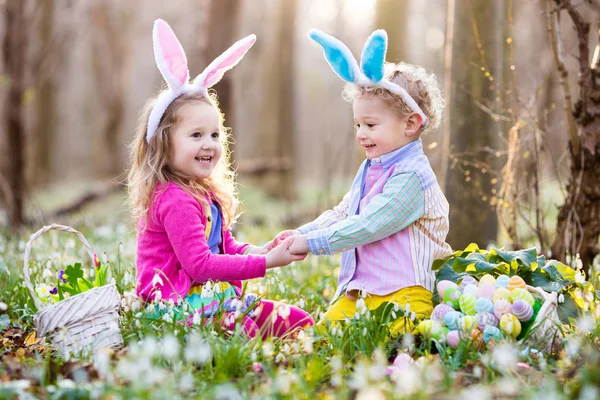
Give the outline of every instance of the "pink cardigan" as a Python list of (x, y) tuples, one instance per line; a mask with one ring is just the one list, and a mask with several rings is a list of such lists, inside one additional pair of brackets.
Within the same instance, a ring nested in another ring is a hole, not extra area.
[(207, 217), (200, 203), (175, 183), (157, 185), (148, 213), (147, 224), (143, 217), (138, 224), (136, 290), (138, 295), (147, 301), (153, 299), (153, 278), (158, 273), (164, 285), (157, 284), (163, 299), (173, 299), (176, 303), (180, 297), (185, 297), (191, 286), (201, 284), (209, 281), (228, 281), (241, 288), (241, 280), (263, 277), (266, 271), (266, 257), (257, 255), (242, 255), (249, 245), (237, 243), (229, 230), (223, 230), (221, 248), (223, 254), (213, 254), (209, 249), (205, 235)]

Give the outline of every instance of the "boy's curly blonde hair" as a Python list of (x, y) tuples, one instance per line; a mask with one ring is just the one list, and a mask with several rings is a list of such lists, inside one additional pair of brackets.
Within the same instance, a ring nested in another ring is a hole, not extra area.
[[(392, 63), (386, 63), (384, 78), (404, 88), (420, 107), (428, 119), (427, 125), (421, 129), (421, 133), (426, 133), (436, 130), (440, 125), (445, 104), (439, 84), (434, 74), (428, 72), (422, 67), (402, 62), (398, 64)], [(345, 100), (351, 102), (368, 94), (377, 96), (396, 109), (401, 117), (411, 114), (412, 112), (400, 95), (395, 94), (384, 88), (379, 86), (359, 86), (350, 82), (344, 87), (343, 96)]]

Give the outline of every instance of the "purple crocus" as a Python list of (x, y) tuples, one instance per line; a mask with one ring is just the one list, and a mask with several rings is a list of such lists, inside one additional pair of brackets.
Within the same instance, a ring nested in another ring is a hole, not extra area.
[(55, 295), (58, 293), (58, 289), (57, 287), (53, 287), (49, 292), (50, 294)]

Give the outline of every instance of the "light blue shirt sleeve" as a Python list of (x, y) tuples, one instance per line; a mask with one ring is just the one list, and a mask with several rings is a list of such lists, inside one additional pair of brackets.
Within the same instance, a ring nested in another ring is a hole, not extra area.
[(348, 192), (343, 198), (341, 202), (330, 210), (328, 210), (323, 213), (313, 221), (296, 229), (303, 234), (306, 234), (312, 231), (326, 228), (337, 222), (341, 221), (347, 217), (348, 215), (350, 192)]
[(410, 225), (424, 215), (425, 205), (425, 197), (423, 187), (415, 172), (406, 172), (391, 176), (386, 183), (381, 193), (374, 196), (358, 215), (348, 216), (344, 219), (321, 229), (310, 231), (307, 236), (307, 240), (310, 251), (314, 254), (333, 254), (348, 250), (359, 246), (377, 241), (396, 233)]

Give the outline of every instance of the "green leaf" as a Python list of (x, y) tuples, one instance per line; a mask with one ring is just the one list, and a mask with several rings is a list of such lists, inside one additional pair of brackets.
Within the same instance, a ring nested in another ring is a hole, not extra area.
[[(545, 270), (538, 269), (532, 272), (521, 274), (521, 275), (530, 285), (539, 287), (549, 292), (558, 292), (567, 286), (562, 280), (557, 281), (552, 279), (552, 278)], [(526, 275), (529, 279), (525, 279)]]
[(496, 265), (486, 261), (482, 261), (459, 257), (453, 262), (452, 267), (453, 270), (458, 273), (471, 272), (482, 273), (486, 273), (492, 271), (496, 268)]
[(544, 270), (551, 270), (553, 274), (555, 270), (557, 274), (559, 274), (560, 278), (571, 282), (575, 282), (576, 271), (570, 267), (556, 260), (551, 260), (544, 266)]
[(557, 312), (560, 320), (566, 324), (570, 324), (571, 320), (576, 320), (579, 316), (580, 309), (577, 305), (574, 299), (571, 294), (565, 293), (564, 296), (564, 302), (558, 304)]
[(74, 265), (70, 265), (66, 267), (65, 272), (67, 281), (73, 288), (77, 287), (78, 283), (78, 279), (82, 279), (84, 275), (82, 270), (81, 267), (81, 263), (75, 263)]
[(467, 275), (467, 273), (458, 273), (454, 271), (450, 264), (447, 264), (439, 270), (437, 274), (437, 280), (449, 280), (456, 283), (457, 282), (465, 275)]
[(521, 264), (531, 268), (531, 264), (537, 262), (537, 251), (534, 246), (532, 248), (516, 251), (507, 251), (500, 249), (494, 249), (497, 255), (501, 258), (506, 262), (510, 264), (514, 261), (520, 261)]

